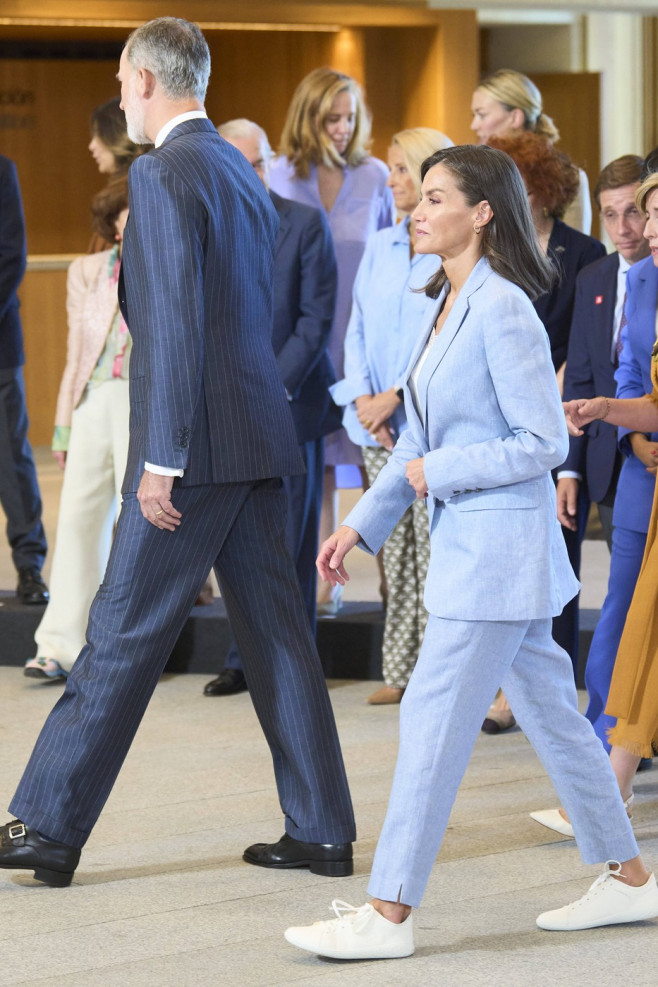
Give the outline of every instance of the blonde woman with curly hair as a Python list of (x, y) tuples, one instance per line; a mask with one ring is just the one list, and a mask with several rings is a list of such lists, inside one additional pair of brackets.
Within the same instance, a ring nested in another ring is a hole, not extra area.
[[(328, 219), (337, 259), (338, 277), (336, 312), (329, 342), (329, 352), (339, 379), (343, 376), (343, 346), (352, 303), (352, 288), (369, 234), (393, 224), (394, 214), (393, 199), (387, 184), (388, 170), (385, 164), (369, 154), (371, 120), (359, 84), (349, 76), (330, 68), (319, 68), (308, 74), (299, 84), (293, 96), (282, 133), (278, 156), (272, 164), (269, 180), (273, 191), (286, 198), (323, 209)], [(320, 541), (335, 529), (337, 520), (337, 467), (352, 467), (338, 478), (340, 486), (361, 486), (365, 480), (360, 448), (349, 440), (344, 429), (327, 436), (325, 447), (325, 479)], [(319, 598), (320, 609), (335, 613), (340, 604), (339, 587), (330, 598), (327, 587)]]

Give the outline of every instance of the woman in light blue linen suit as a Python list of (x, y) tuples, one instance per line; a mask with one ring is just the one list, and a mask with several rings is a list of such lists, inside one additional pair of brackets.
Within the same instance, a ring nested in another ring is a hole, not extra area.
[(329, 582), (347, 580), (343, 557), (355, 545), (376, 553), (415, 496), (427, 497), (430, 517), (431, 556), (424, 601), (430, 615), (421, 653), (401, 705), (399, 755), (390, 801), (368, 888), (374, 902), (357, 909), (335, 902), (336, 920), (287, 930), (288, 941), (310, 951), (346, 959), (406, 956), (414, 951), (411, 908), (419, 905), (483, 717), (500, 682), (570, 813), (585, 863), (608, 862), (594, 893), (536, 919), (544, 929), (574, 929), (657, 916), (658, 896), (655, 878), (644, 869), (609, 761), (589, 722), (579, 713), (570, 660), (551, 638), (551, 620), (578, 590), (558, 524), (550, 470), (566, 458), (568, 439), (546, 333), (530, 302), (550, 285), (549, 267), (537, 243), (521, 178), (510, 157), (489, 147), (460, 146), (437, 152), (423, 163), (422, 199), (414, 214), (419, 252), (439, 254), (444, 266), (426, 288), (438, 300), (431, 324), (424, 328), (406, 373), (405, 404), (409, 425), (374, 484), (320, 551), (317, 569)]

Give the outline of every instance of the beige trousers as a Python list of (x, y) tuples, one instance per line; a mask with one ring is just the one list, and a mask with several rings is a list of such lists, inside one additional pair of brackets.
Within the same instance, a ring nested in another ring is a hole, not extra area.
[(116, 379), (88, 388), (80, 403), (73, 413), (70, 439), (60, 503), (55, 547), (49, 584), (50, 600), (35, 635), (38, 657), (55, 659), (68, 672), (84, 644), (89, 608), (103, 577), (109, 554), (114, 525), (121, 505), (120, 490), (127, 460), (129, 433), (129, 411), (128, 380)]

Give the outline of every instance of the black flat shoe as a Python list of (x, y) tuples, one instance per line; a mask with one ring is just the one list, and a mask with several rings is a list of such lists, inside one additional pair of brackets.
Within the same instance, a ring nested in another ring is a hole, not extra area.
[(61, 843), (44, 839), (38, 832), (16, 820), (0, 827), (0, 868), (15, 870), (24, 869), (33, 870), (35, 879), (53, 887), (69, 887), (82, 852), (77, 848)]
[(26, 604), (46, 604), (49, 600), (49, 592), (44, 582), (38, 569), (21, 569), (18, 574), (18, 584), (16, 594), (21, 603)]
[(319, 844), (302, 842), (285, 834), (278, 842), (273, 844), (256, 843), (245, 850), (242, 858), (247, 862), (259, 866), (277, 869), (282, 869), (308, 867), (312, 873), (323, 876), (341, 877), (353, 875), (353, 852), (351, 843), (335, 844)]
[(228, 668), (222, 671), (219, 676), (211, 681), (204, 687), (203, 694), (208, 696), (229, 695), (247, 691), (248, 687), (242, 669)]

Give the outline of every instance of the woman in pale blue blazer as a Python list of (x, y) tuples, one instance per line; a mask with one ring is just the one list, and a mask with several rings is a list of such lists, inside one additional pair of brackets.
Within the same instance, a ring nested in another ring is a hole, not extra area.
[(546, 333), (530, 301), (550, 286), (549, 266), (537, 243), (521, 178), (509, 156), (487, 146), (462, 146), (439, 151), (422, 164), (422, 200), (414, 213), (419, 251), (441, 255), (443, 268), (426, 289), (437, 298), (437, 307), (411, 359), (405, 380), (405, 403), (409, 425), (375, 483), (321, 549), (317, 569), (330, 582), (347, 580), (343, 557), (356, 544), (375, 553), (415, 497), (428, 497), (431, 555), (424, 601), (430, 615), (421, 652), (401, 705), (399, 755), (390, 801), (370, 880), (372, 903), (356, 908), (335, 902), (336, 920), (287, 930), (288, 941), (312, 952), (345, 959), (407, 956), (414, 951), (411, 908), (420, 904), (464, 772), (489, 703), (501, 681), (525, 733), (542, 760), (571, 817), (584, 862), (606, 862), (605, 871), (587, 895), (572, 904), (538, 916), (539, 927), (564, 931), (658, 916), (658, 888), (643, 865), (609, 760), (588, 721), (579, 713), (570, 659), (551, 637), (551, 620), (578, 590), (556, 517), (555, 492), (549, 470), (565, 461), (568, 439)]

